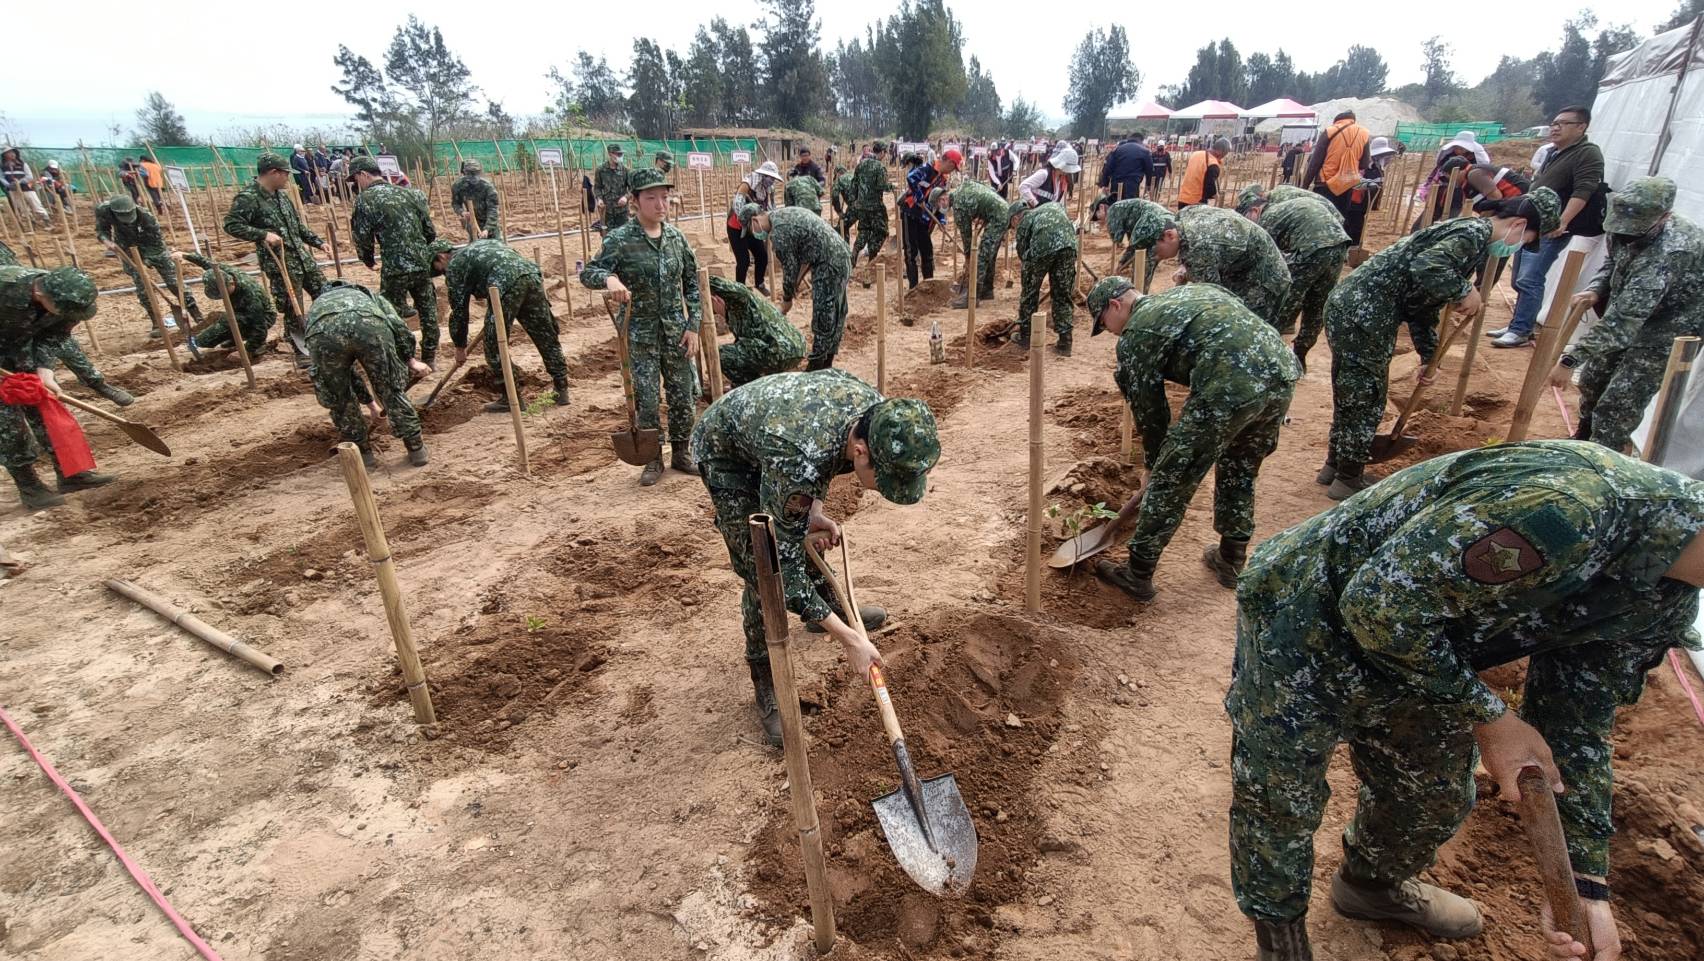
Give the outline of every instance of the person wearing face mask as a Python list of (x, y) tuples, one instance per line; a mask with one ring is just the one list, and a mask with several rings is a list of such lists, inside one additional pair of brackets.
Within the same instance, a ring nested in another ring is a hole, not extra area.
[(1611, 196), (1603, 227), (1610, 236), (1610, 256), (1588, 288), (1573, 298), (1596, 308), (1602, 319), (1575, 347), (1563, 354), (1550, 376), (1551, 384), (1564, 387), (1579, 368), (1582, 413), (1574, 439), (1589, 440), (1619, 452), (1625, 450), (1649, 400), (1660, 386), (1674, 337), (1704, 335), (1704, 229), (1672, 211), (1677, 185), (1667, 177), (1646, 177), (1634, 181)]
[(1389, 369), (1398, 327), (1407, 322), (1416, 352), (1423, 362), (1430, 359), (1437, 345), (1437, 315), (1448, 304), (1457, 315), (1470, 316), (1480, 309), (1480, 297), (1472, 282), (1489, 255), (1506, 256), (1519, 248), (1534, 249), (1540, 236), (1556, 228), (1562, 203), (1554, 191), (1541, 187), (1528, 195), (1506, 201), (1485, 217), (1448, 220), (1404, 237), (1374, 255), (1337, 285), (1327, 301), (1325, 327), (1332, 354), (1333, 414), (1327, 459), (1316, 480), (1329, 488), (1328, 497), (1341, 501), (1374, 483), (1363, 474), (1387, 399)]

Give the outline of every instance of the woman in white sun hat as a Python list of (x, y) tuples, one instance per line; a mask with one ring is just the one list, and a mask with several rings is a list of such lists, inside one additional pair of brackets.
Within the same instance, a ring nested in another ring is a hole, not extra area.
[(736, 260), (736, 281), (743, 284), (747, 281), (748, 267), (754, 267), (754, 287), (767, 297), (770, 292), (764, 283), (768, 264), (768, 251), (764, 238), (753, 231), (746, 231), (738, 213), (746, 204), (757, 204), (764, 212), (776, 208), (776, 194), (783, 180), (774, 161), (765, 161), (743, 181), (730, 200), (726, 224), (730, 243)]

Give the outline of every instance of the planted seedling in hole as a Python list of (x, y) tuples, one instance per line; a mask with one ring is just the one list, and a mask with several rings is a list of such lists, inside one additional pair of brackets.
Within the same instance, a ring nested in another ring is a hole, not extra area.
[(546, 626), (546, 620), (540, 616), (528, 615), (525, 619), (525, 628), (528, 633), (536, 633), (541, 630)]
[[(1097, 502), (1092, 505), (1084, 505), (1073, 511), (1066, 513), (1058, 503), (1049, 504), (1045, 513), (1050, 519), (1058, 521), (1062, 534), (1061, 540), (1070, 540), (1080, 535), (1092, 522), (1114, 519), (1118, 516), (1116, 511), (1108, 509), (1105, 502)], [(1074, 573), (1075, 567), (1074, 563), (1071, 569)]]
[(555, 402), (557, 397), (555, 390), (549, 390), (544, 392), (523, 408), (523, 413), (528, 416), (537, 415)]

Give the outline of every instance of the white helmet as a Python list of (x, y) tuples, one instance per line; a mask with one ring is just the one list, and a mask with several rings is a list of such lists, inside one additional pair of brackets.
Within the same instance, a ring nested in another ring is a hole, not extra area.
[(1078, 173), (1081, 169), (1078, 156), (1074, 148), (1066, 144), (1058, 149), (1049, 160), (1050, 165), (1056, 170), (1065, 173)]

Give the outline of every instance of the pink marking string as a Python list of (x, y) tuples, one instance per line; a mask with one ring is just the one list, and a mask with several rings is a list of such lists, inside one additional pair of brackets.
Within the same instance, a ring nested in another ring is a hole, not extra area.
[(174, 925), (182, 936), (208, 961), (223, 961), (216, 951), (198, 936), (187, 921), (176, 912), (157, 888), (145, 870), (132, 860), (123, 848), (48, 760), (37, 750), (17, 724), (4, 710), (0, 708), (0, 719), (47, 776), (74, 805), (84, 818), (110, 848), (135, 881)]
[(1670, 665), (1685, 694), (1701, 724), (1704, 724), (1704, 704), (1693, 688), (1689, 679), (1686, 675), (1679, 653), (1672, 647), (1668, 652)]
[(1565, 426), (1570, 436), (1574, 435), (1575, 429), (1574, 424), (1561, 389), (1553, 385), (1551, 390), (1558, 407)]

